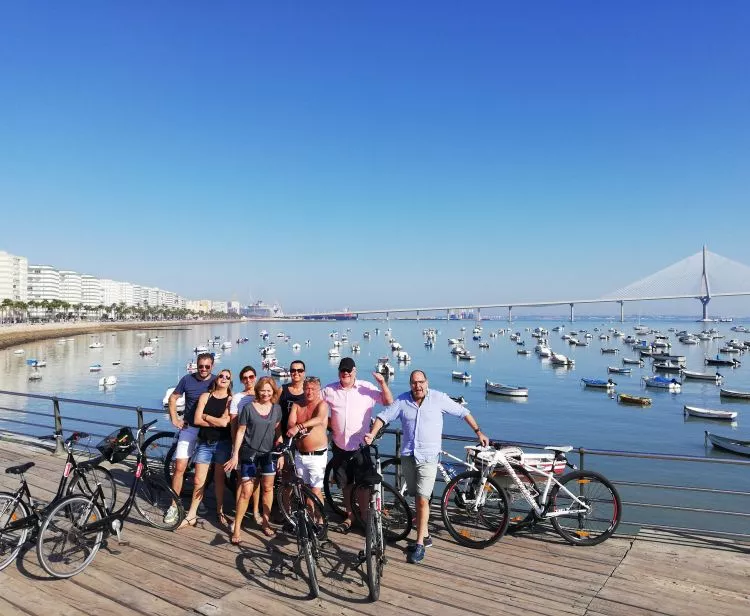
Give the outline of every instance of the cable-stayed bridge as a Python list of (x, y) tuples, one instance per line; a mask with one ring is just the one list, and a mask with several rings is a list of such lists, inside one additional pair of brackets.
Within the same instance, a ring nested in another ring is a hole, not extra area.
[[(417, 317), (426, 313), (445, 312), (449, 315), (459, 310), (473, 310), (481, 317), (481, 309), (502, 308), (508, 309), (508, 319), (512, 320), (513, 308), (568, 305), (570, 309), (570, 321), (574, 320), (574, 309), (575, 305), (619, 303), (621, 321), (624, 321), (624, 306), (625, 302), (691, 299), (700, 301), (702, 305), (702, 320), (709, 321), (707, 307), (712, 297), (750, 296), (750, 267), (707, 250), (705, 245), (702, 250), (638, 281), (594, 299), (579, 298), (529, 302), (505, 302), (501, 303), (420, 307), (352, 310), (346, 314), (354, 316), (365, 315), (415, 313)], [(291, 318), (323, 319), (342, 317), (342, 312), (316, 312), (286, 315)]]

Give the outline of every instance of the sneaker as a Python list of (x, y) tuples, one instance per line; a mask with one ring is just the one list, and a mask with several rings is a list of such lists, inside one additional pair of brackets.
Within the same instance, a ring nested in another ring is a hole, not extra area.
[(208, 508), (206, 506), (203, 501), (201, 501), (198, 506), (197, 513), (197, 515), (204, 517), (206, 516), (208, 512)]
[(425, 549), (423, 545), (419, 544), (415, 544), (414, 549), (407, 554), (407, 562), (414, 564), (418, 564), (424, 559), (425, 555)]
[[(423, 546), (425, 549), (431, 547), (432, 547), (433, 543), (431, 538), (429, 535), (423, 538)], [(415, 548), (417, 544), (416, 543), (412, 543), (407, 546), (407, 551), (409, 552), (414, 551)]]
[(173, 524), (177, 522), (178, 516), (178, 510), (176, 506), (172, 504), (169, 508), (164, 516), (163, 520), (165, 524)]

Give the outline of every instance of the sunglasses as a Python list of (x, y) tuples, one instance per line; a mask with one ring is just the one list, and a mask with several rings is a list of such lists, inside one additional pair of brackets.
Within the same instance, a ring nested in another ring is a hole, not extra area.
[(221, 374), (218, 378), (222, 379), (231, 380), (231, 375)]
[(305, 371), (304, 369), (296, 368), (290, 368), (289, 372), (292, 373), (304, 373)]
[(241, 377), (241, 380), (252, 380), (256, 378), (256, 375), (245, 375)]
[(210, 370), (212, 366), (210, 365), (198, 365), (198, 369), (203, 370)]
[(351, 374), (353, 370), (354, 369), (342, 369), (338, 372), (345, 374)]

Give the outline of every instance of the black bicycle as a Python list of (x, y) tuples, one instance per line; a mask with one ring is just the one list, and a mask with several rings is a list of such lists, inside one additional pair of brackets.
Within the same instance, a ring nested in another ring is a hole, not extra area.
[[(133, 450), (137, 450), (137, 458), (131, 490), (125, 503), (117, 511), (108, 511), (101, 484), (97, 485), (92, 495), (70, 495), (56, 502), (47, 510), (38, 534), (37, 553), (40, 563), (46, 572), (57, 578), (69, 578), (81, 572), (91, 563), (99, 549), (105, 535), (116, 534), (119, 544), (126, 544), (121, 537), (123, 525), (133, 506), (150, 525), (167, 530), (174, 530), (184, 519), (185, 513), (180, 500), (160, 473), (153, 472), (144, 463), (143, 451), (139, 444), (139, 437), (155, 424), (156, 420), (141, 427), (135, 438), (130, 428), (124, 427), (104, 439), (97, 447), (105, 459), (115, 463), (123, 461)], [(165, 522), (165, 514), (173, 504), (178, 510), (177, 520), (169, 523)]]
[(307, 571), (307, 579), (311, 596), (317, 598), (321, 594), (317, 578), (318, 563), (321, 552), (321, 543), (326, 539), (328, 523), (323, 504), (315, 493), (297, 476), (294, 452), (294, 440), (307, 434), (301, 431), (296, 437), (289, 438), (274, 455), (284, 456), (289, 473), (288, 486), (292, 488), (285, 503), (284, 488), (277, 490), (277, 503), (287, 522), (294, 527), (297, 541), (298, 551), (297, 563), (301, 569), (303, 560)]
[[(68, 455), (55, 495), (50, 503), (33, 500), (24, 474), (36, 464), (31, 462), (7, 468), (5, 473), (20, 476), (20, 485), (14, 493), (0, 493), (0, 570), (4, 569), (14, 560), (30, 534), (34, 535), (41, 525), (46, 512), (57, 502), (67, 495), (71, 495), (77, 492), (92, 495), (100, 485), (106, 507), (113, 508), (116, 501), (116, 485), (109, 470), (98, 465), (101, 458), (78, 462), (73, 455), (73, 446), (81, 440), (91, 436), (84, 432), (75, 432), (63, 443)], [(44, 437), (50, 441), (57, 437)]]
[[(143, 445), (144, 459), (144, 465), (155, 472), (162, 472), (165, 479), (171, 486), (175, 463), (175, 455), (177, 444), (178, 431), (159, 431), (145, 440)], [(184, 476), (182, 494), (192, 494), (194, 487), (194, 462), (192, 456), (188, 461)], [(213, 480), (213, 473), (209, 472), (206, 477), (205, 487), (209, 486)], [(234, 492), (234, 484), (230, 485), (229, 478), (226, 483)]]

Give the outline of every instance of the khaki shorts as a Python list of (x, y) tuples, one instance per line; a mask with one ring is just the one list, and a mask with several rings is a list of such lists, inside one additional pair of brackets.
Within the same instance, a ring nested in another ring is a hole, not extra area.
[(431, 498), (436, 479), (437, 469), (437, 461), (423, 462), (417, 462), (413, 456), (402, 456), (400, 459), (402, 476), (406, 483), (408, 492), (410, 496), (420, 496), (428, 500)]

